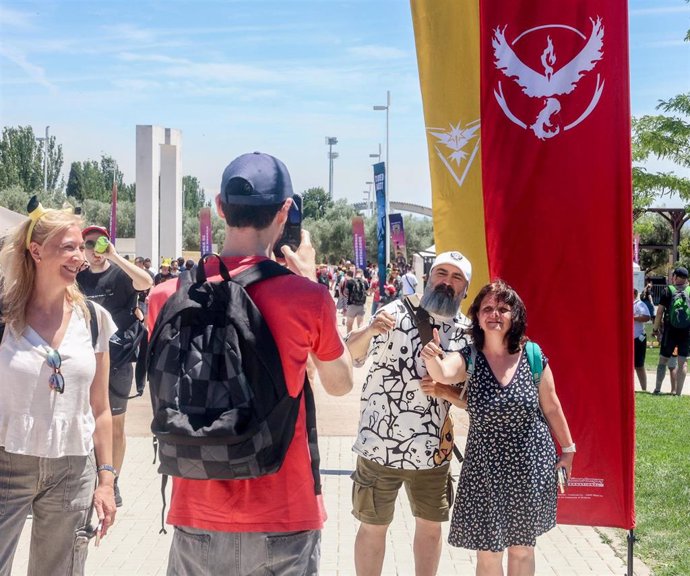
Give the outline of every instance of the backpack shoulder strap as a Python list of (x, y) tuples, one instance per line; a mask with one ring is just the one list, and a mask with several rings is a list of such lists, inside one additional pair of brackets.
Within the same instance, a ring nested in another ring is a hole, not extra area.
[(94, 305), (92, 301), (86, 299), (85, 303), (89, 311), (90, 317), (90, 329), (91, 333), (92, 345), (95, 348), (98, 338), (99, 331), (98, 324), (98, 320), (96, 314), (96, 310)]
[(312, 475), (314, 480), (314, 487), (316, 496), (322, 494), (322, 487), (320, 473), (320, 457), (318, 445), (318, 440), (315, 403), (313, 391), (306, 372), (303, 389), (304, 391), (306, 414), (306, 422), (308, 445), (310, 454)]
[(477, 353), (477, 349), (474, 343), (469, 343), (470, 352), (470, 356), (467, 362), (466, 371), (468, 380), (472, 377), (475, 371), (476, 365)]
[(525, 345), (525, 350), (532, 373), (534, 383), (538, 385), (540, 382), (543, 370), (543, 366), (541, 356), (541, 350), (538, 344), (529, 340)]
[(283, 275), (287, 275), (294, 274), (287, 267), (283, 266), (272, 260), (266, 260), (262, 261), (233, 277), (231, 280), (246, 288), (253, 283)]
[(414, 325), (417, 329), (419, 333), (422, 346), (433, 340), (433, 328), (429, 320), (429, 316), (428, 312), (419, 306), (415, 306), (412, 302), (410, 296), (406, 296), (402, 301), (408, 312)]

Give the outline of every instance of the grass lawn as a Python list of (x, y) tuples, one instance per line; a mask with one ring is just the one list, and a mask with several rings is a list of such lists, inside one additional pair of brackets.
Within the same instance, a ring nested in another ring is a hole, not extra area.
[(680, 397), (667, 395), (655, 396), (645, 393), (636, 393), (636, 400), (636, 516), (637, 520), (635, 554), (653, 569), (655, 576), (690, 576), (690, 397)]
[[(650, 348), (648, 347), (646, 352), (645, 359), (645, 366), (646, 370), (656, 371), (658, 363), (659, 355), (659, 348)], [(652, 381), (652, 389), (654, 385)]]

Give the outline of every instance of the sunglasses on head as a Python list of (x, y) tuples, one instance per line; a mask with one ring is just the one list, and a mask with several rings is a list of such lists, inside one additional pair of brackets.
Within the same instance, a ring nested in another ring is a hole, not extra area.
[(60, 371), (61, 365), (61, 357), (58, 351), (51, 348), (49, 348), (47, 354), (46, 361), (48, 365), (53, 371), (49, 378), (49, 385), (52, 390), (61, 394), (64, 393), (65, 383), (63, 375)]

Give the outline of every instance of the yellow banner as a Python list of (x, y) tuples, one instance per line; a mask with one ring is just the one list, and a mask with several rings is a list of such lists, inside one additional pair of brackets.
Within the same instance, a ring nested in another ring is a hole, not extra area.
[(411, 0), (412, 11), (428, 145), (431, 177), (433, 218), (437, 253), (452, 250), (461, 251), (473, 264), (473, 276), (469, 299), (489, 280), (481, 170), (480, 137), (480, 75), (479, 0)]

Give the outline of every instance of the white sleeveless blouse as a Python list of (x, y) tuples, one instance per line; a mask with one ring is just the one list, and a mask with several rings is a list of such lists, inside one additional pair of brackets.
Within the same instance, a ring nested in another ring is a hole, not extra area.
[(41, 457), (54, 458), (71, 455), (87, 455), (93, 448), (93, 436), (95, 423), (90, 404), (90, 389), (96, 370), (95, 352), (108, 351), (110, 337), (115, 333), (116, 327), (109, 313), (98, 304), (94, 304), (99, 328), (96, 346), (92, 346), (91, 331), (80, 310), (74, 309), (63, 340), (57, 349), (62, 359), (61, 372), (65, 381), (64, 393), (60, 394), (50, 389), (49, 378), (53, 371), (46, 362), (48, 344), (29, 325), (18, 339), (7, 326), (0, 347), (0, 444), (7, 452)]

